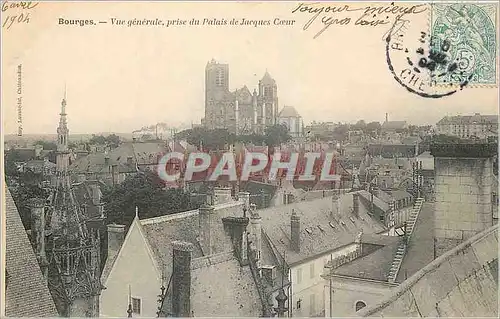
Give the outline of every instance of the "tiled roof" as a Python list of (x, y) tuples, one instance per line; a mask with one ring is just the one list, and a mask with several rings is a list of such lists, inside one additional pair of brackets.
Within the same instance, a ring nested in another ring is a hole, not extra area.
[(262, 79), (261, 80), (261, 81), (266, 82), (275, 82), (275, 81), (272, 77), (267, 70), (266, 70), (264, 75)]
[(297, 118), (301, 116), (293, 106), (284, 106), (284, 107), (279, 113), (278, 117), (283, 118)]
[[(334, 274), (352, 277), (383, 281), (387, 281), (387, 275), (391, 267), (393, 258), (401, 239), (397, 236), (386, 236), (380, 235), (380, 239), (379, 244), (384, 244), (377, 247), (380, 247), (371, 253), (356, 259), (337, 268), (333, 272)], [(373, 237), (372, 239), (367, 241), (373, 241)]]
[[(352, 194), (344, 194), (340, 200), (340, 214), (332, 213), (332, 197), (327, 197), (317, 200), (297, 202), (292, 204), (273, 207), (257, 211), (262, 219), (262, 226), (279, 253), (286, 251), (287, 260), (289, 264), (299, 263), (303, 261), (328, 252), (345, 245), (352, 243), (361, 230), (365, 233), (374, 233), (384, 231), (384, 226), (373, 220), (366, 214), (361, 211), (358, 218), (352, 212), (353, 201)], [(290, 218), (293, 208), (300, 218), (301, 228), (300, 238), (301, 244), (299, 253), (292, 250), (290, 240)]]
[(498, 224), (472, 237), (458, 246), (435, 259), (410, 277), (377, 304), (368, 306), (357, 313), (360, 317), (498, 317)]
[(397, 278), (396, 282), (402, 282), (424, 267), (434, 259), (434, 219), (433, 215), (434, 213), (433, 204), (428, 202), (424, 202), (415, 224), (411, 240), (408, 246), (408, 249), (403, 259)]
[(403, 129), (407, 126), (407, 122), (405, 121), (387, 121), (382, 124), (382, 129), (390, 129), (388, 130), (395, 129)]
[[(377, 197), (375, 196), (373, 196), (373, 202), (374, 206), (385, 212), (386, 212), (389, 210), (389, 206), (388, 204)], [(359, 195), (362, 197), (367, 201), (371, 202), (372, 196), (368, 191), (364, 190), (360, 190), (359, 192), (358, 190)]]
[(469, 116), (447, 116), (443, 117), (440, 121), (437, 122), (437, 125), (441, 125), (462, 124), (464, 125), (467, 124), (485, 123), (490, 124), (498, 124), (498, 115), (485, 115), (475, 114), (477, 115)]
[(6, 293), (6, 316), (15, 317), (54, 317), (58, 316), (52, 297), (42, 275), (40, 268), (33, 250), (21, 221), (18, 211), (11, 195), (10, 191), (6, 188), (6, 248), (5, 263), (9, 276), (9, 281)]
[(408, 198), (411, 198), (412, 196), (411, 194), (403, 190), (393, 190), (395, 191), (391, 191), (391, 193), (390, 193), (394, 200), (396, 201)]
[(191, 306), (194, 316), (213, 317), (259, 317), (261, 314), (261, 306), (258, 292), (251, 273), (248, 267), (242, 268), (234, 257), (228, 260), (220, 263), (215, 263), (208, 266), (192, 270), (191, 280), (192, 284)]

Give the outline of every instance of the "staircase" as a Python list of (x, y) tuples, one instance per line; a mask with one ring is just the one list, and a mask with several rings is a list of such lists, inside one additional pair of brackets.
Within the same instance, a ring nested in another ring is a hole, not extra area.
[(400, 242), (397, 249), (393, 259), (391, 267), (387, 276), (389, 282), (395, 282), (397, 276), (400, 268), (413, 232), (418, 216), (423, 204), (424, 200), (423, 198), (417, 198), (413, 206), (413, 208), (408, 219), (406, 223), (406, 239)]

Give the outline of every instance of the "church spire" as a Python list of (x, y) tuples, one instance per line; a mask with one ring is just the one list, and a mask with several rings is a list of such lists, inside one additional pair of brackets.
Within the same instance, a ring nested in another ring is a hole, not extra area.
[(59, 124), (57, 130), (58, 139), (57, 142), (57, 160), (56, 158), (57, 171), (60, 173), (66, 172), (69, 165), (69, 152), (68, 145), (69, 131), (67, 123), (66, 104), (67, 106), (66, 97), (66, 87), (64, 91), (64, 96), (61, 102), (61, 108)]

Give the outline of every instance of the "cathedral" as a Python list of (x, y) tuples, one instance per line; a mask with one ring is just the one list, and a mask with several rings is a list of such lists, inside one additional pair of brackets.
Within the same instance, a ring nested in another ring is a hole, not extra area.
[(31, 204), (31, 217), (32, 221), (31, 238), (39, 264), (60, 315), (66, 317), (99, 317), (99, 297), (102, 287), (100, 280), (101, 267), (100, 263), (100, 235), (103, 223), (103, 212), (94, 213), (78, 200), (81, 196), (77, 196), (76, 186), (72, 184), (68, 170), (70, 155), (68, 144), (69, 130), (67, 125), (66, 100), (63, 98), (57, 135), (58, 135), (57, 146), (56, 175), (50, 197), (46, 200), (34, 199)]
[(234, 91), (230, 91), (229, 86), (229, 65), (225, 64), (219, 63), (212, 59), (206, 66), (205, 73), (205, 117), (201, 122), (207, 129), (228, 129), (229, 132), (239, 135), (253, 134), (263, 134), (266, 126), (277, 124), (278, 110), (278, 99), (276, 82), (267, 71), (258, 84), (258, 93), (255, 88), (252, 93), (246, 85), (241, 88)]

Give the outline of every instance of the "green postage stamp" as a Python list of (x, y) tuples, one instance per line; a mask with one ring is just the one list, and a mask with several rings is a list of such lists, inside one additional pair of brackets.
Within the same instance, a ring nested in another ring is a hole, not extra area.
[(470, 85), (497, 85), (497, 60), (498, 56), (497, 47), (498, 36), (497, 15), (497, 5), (492, 3), (457, 3), (453, 4), (431, 4), (431, 50), (454, 62), (452, 66), (457, 70), (452, 70), (437, 68), (432, 72), (433, 83), (454, 85), (466, 81)]

